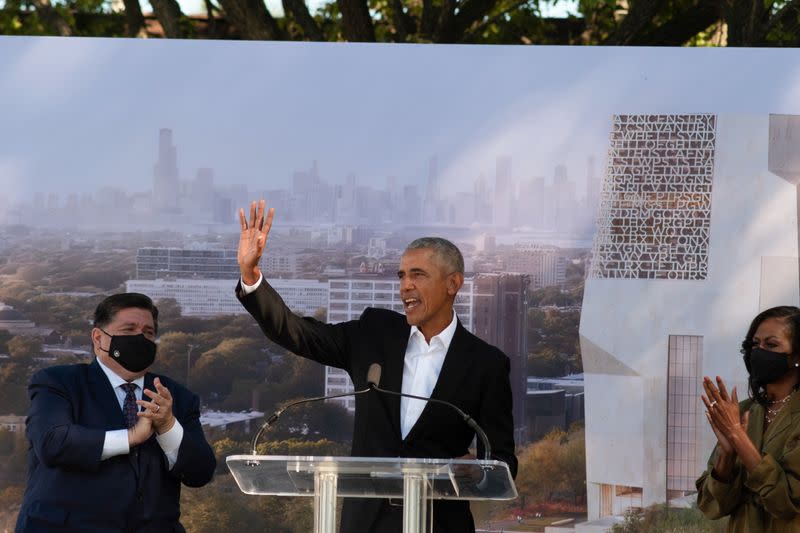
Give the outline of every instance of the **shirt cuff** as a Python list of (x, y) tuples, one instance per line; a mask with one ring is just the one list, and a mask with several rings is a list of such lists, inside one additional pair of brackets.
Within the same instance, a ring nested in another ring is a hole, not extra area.
[(119, 430), (106, 431), (104, 441), (101, 457), (102, 461), (114, 456), (128, 454), (130, 450), (127, 429), (121, 429)]
[(184, 432), (182, 426), (176, 418), (173, 428), (160, 435), (156, 435), (156, 439), (158, 443), (168, 460), (169, 469), (171, 470), (177, 461), (178, 454)]
[(244, 295), (247, 295), (255, 291), (260, 285), (263, 279), (263, 275), (259, 272), (259, 277), (257, 281), (252, 285), (247, 285), (240, 277), (240, 282)]

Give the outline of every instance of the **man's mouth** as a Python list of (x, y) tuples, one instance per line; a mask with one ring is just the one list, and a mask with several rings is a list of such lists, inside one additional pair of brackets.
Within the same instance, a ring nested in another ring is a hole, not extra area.
[(406, 311), (410, 311), (417, 307), (420, 303), (419, 299), (413, 298), (405, 298), (404, 300), (403, 298), (403, 303), (406, 310)]

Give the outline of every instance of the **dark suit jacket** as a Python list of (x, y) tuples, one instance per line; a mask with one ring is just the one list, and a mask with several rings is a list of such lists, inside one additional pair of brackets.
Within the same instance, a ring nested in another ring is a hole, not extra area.
[[(92, 363), (50, 367), (37, 372), (32, 378), (29, 388), (31, 403), (26, 429), (29, 445), (29, 478), (16, 528), (16, 532), (63, 531), (102, 532), (164, 532), (185, 531), (179, 522), (180, 483), (195, 487), (205, 485), (212, 477), (216, 463), (213, 451), (205, 439), (200, 423), (198, 397), (176, 382), (164, 376), (158, 376), (173, 396), (173, 412), (183, 427), (184, 433), (175, 465), (169, 471), (167, 459), (154, 436), (126, 454), (100, 461), (106, 431), (126, 428), (124, 416), (109, 380), (95, 359)], [(148, 373), (144, 379), (144, 387), (155, 391), (153, 383), (155, 375)]]
[[(246, 296), (237, 286), (237, 296), (271, 340), (297, 354), (348, 372), (357, 390), (365, 388), (369, 365), (378, 362), (382, 367), (381, 388), (401, 392), (405, 353), (411, 329), (403, 315), (383, 309), (367, 308), (358, 320), (335, 324), (324, 324), (311, 318), (300, 318), (290, 312), (274, 289), (264, 280), (256, 291)], [(469, 333), (459, 322), (431, 397), (452, 402), (474, 418), (487, 434), (492, 447), (493, 458), (506, 462), (515, 476), (517, 466), (513, 436), (512, 399), (509, 377), (509, 360), (501, 351)], [(400, 436), (400, 398), (373, 392), (357, 396), (352, 451), (353, 456), (384, 457), (456, 458), (466, 454), (475, 434), (452, 409), (429, 402), (405, 439)], [(342, 531), (361, 533), (369, 531), (391, 532), (400, 531), (403, 514), (383, 499), (346, 499), (342, 513)], [(468, 503), (463, 501), (436, 501), (433, 514), (436, 531), (464, 533), (475, 530)], [(484, 447), (478, 442), (478, 455), (482, 456)]]

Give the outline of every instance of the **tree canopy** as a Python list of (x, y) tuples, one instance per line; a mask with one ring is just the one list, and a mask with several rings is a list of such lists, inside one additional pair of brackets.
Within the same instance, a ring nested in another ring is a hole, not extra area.
[(0, 12), (0, 34), (104, 36), (281, 40), (422, 43), (652, 45), (797, 46), (800, 42), (800, 0), (577, 0), (575, 14), (565, 18), (546, 18), (542, 13), (565, 0), (328, 0), (312, 11), (306, 0), (282, 0), (282, 13), (271, 13), (264, 0), (204, 0), (207, 16), (186, 16), (176, 0), (151, 0), (153, 14), (144, 14), (140, 0), (109, 2), (100, 0), (6, 0)]

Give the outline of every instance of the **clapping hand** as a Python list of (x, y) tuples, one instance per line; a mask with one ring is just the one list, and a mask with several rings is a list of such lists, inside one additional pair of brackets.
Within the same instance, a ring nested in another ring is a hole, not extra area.
[(701, 398), (707, 409), (706, 416), (723, 452), (729, 455), (735, 452), (730, 439), (735, 431), (746, 430), (749, 417), (748, 411), (743, 414), (740, 411), (737, 391), (735, 386), (730, 396), (722, 379), (717, 375), (717, 387), (709, 377), (704, 377), (703, 386), (705, 393)]

